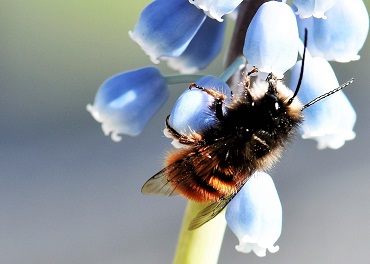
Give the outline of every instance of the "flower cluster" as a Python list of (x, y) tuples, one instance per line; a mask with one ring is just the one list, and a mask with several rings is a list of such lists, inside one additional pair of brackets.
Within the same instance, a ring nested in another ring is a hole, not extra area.
[[(291, 69), (290, 87), (294, 90), (299, 82), (302, 61), (296, 58), (306, 50), (305, 66), (298, 97), (304, 103), (337, 87), (339, 83), (329, 61), (348, 62), (359, 59), (358, 53), (365, 41), (369, 27), (369, 16), (362, 0), (293, 0), (291, 6), (282, 1), (269, 1), (261, 5), (251, 21), (245, 36), (243, 50), (239, 51), (247, 59), (248, 67), (258, 67), (258, 78), (264, 79), (269, 72), (280, 78)], [(249, 1), (235, 0), (157, 0), (150, 3), (142, 12), (138, 22), (129, 35), (150, 57), (154, 64), (165, 60), (169, 67), (181, 73), (193, 73), (206, 68), (221, 51), (224, 37), (226, 18), (227, 14), (240, 12), (239, 7)], [(165, 77), (154, 67), (147, 67), (116, 75), (104, 82), (97, 93), (94, 104), (87, 107), (95, 119), (102, 124), (103, 132), (114, 140), (119, 142), (121, 134), (138, 135), (143, 129), (146, 123), (164, 103), (168, 96), (169, 79)], [(259, 256), (264, 256), (267, 248), (270, 252), (275, 252), (279, 249), (274, 244), (281, 234), (282, 216), (281, 204), (271, 177), (261, 171), (254, 174), (228, 206), (226, 216), (229, 226), (238, 237), (240, 244), (236, 247), (239, 251), (248, 252), (252, 250)], [(340, 92), (304, 110), (305, 119), (300, 132), (303, 138), (315, 139), (318, 143), (318, 148), (340, 148), (346, 141), (355, 138), (353, 128), (356, 118), (355, 112), (344, 93)], [(212, 126), (216, 122), (214, 114), (208, 106), (213, 97), (196, 89), (187, 89), (178, 100), (172, 111), (169, 122), (175, 129), (187, 134)], [(232, 91), (226, 83), (227, 78), (220, 78), (206, 76), (196, 81), (198, 85), (221, 92), (229, 99)], [(305, 29), (308, 29), (308, 45), (304, 48)]]

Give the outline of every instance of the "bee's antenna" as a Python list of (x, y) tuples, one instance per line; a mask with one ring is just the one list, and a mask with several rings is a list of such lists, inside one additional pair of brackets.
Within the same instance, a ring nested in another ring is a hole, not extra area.
[(354, 79), (355, 78), (351, 78), (350, 80), (344, 83), (338, 87), (324, 94), (319, 96), (312, 100), (308, 103), (303, 106), (301, 110), (303, 111), (305, 109), (311, 106), (321, 100), (343, 89), (353, 83)]
[(300, 75), (298, 81), (297, 86), (293, 95), (289, 100), (287, 103), (289, 106), (293, 101), (294, 99), (297, 95), (301, 85), (303, 76), (305, 60), (307, 45), (308, 34), (308, 30), (309, 29), (305, 28), (304, 46), (304, 50), (303, 52), (301, 68)]

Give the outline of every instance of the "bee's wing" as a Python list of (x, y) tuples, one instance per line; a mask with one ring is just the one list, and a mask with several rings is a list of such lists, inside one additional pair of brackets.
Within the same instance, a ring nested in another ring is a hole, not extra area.
[[(159, 172), (150, 178), (143, 186), (141, 190), (142, 194), (153, 194), (169, 196), (177, 195), (176, 189), (176, 185), (171, 184), (171, 180), (168, 180), (167, 176), (170, 171), (175, 170), (178, 162), (176, 162), (163, 169)], [(231, 195), (223, 198), (211, 204), (197, 214), (195, 218), (191, 222), (189, 226), (189, 230), (195, 229), (201, 226), (215, 217), (223, 210), (236, 194)], [(184, 180), (187, 178), (183, 178), (183, 182)]]
[[(167, 178), (167, 171), (173, 166), (169, 165), (171, 166), (165, 168), (159, 172), (147, 181), (142, 188), (142, 193), (147, 194), (154, 194), (170, 196), (178, 194), (175, 189), (176, 187), (170, 184), (170, 182)], [(236, 195), (236, 193), (223, 198), (211, 204), (197, 214), (195, 218), (190, 222), (188, 229), (193, 230), (201, 226), (209, 221), (218, 215)]]
[(211, 204), (197, 214), (195, 218), (191, 221), (188, 228), (189, 230), (193, 230), (201, 226), (211, 220), (219, 214), (237, 194), (248, 180), (251, 177), (247, 177), (244, 181), (240, 182), (237, 186), (237, 192), (227, 196), (223, 197), (217, 201)]
[(143, 186), (141, 190), (142, 194), (154, 194), (158, 195), (171, 196), (179, 194), (176, 192), (174, 187), (168, 179), (167, 177), (170, 171), (175, 169), (175, 166), (178, 166), (177, 162), (175, 163), (170, 165), (160, 171), (149, 179)]
[(209, 221), (218, 215), (227, 205), (233, 198), (236, 194), (235, 194), (228, 196), (217, 201), (211, 204), (197, 214), (195, 218), (191, 221), (188, 228), (189, 230), (193, 230), (201, 226)]
[[(143, 194), (152, 194), (170, 196), (179, 194), (176, 190), (177, 187), (186, 185), (190, 183), (193, 178), (199, 177), (196, 172), (193, 168), (192, 162), (196, 162), (199, 164), (204, 164), (203, 158), (205, 150), (196, 149), (195, 151), (184, 150), (186, 151), (182, 158), (178, 159), (174, 162), (169, 165), (153, 176), (144, 184), (141, 190)], [(203, 173), (207, 175), (209, 174), (212, 168), (211, 166), (207, 166), (203, 169)]]

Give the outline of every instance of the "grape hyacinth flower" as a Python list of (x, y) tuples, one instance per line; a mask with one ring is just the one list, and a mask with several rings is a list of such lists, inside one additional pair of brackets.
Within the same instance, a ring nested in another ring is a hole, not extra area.
[(187, 0), (174, 0), (170, 1), (164, 0), (157, 0), (148, 5), (143, 11), (138, 22), (133, 31), (128, 32), (132, 39), (140, 45), (140, 46), (151, 59), (153, 63), (159, 63), (160, 59), (168, 62), (168, 66), (183, 73), (191, 73), (206, 68), (214, 59), (219, 53), (222, 47), (225, 28), (225, 24), (207, 17), (203, 11), (190, 4)]
[[(281, 78), (291, 70), (290, 88), (294, 91), (300, 77), (301, 61), (296, 62), (298, 56), (303, 57), (305, 36), (304, 31), (308, 29), (307, 53), (302, 81), (298, 96), (303, 104), (339, 86), (336, 76), (328, 61), (348, 62), (359, 59), (359, 52), (364, 44), (369, 28), (368, 13), (362, 0), (293, 0), (291, 6), (284, 1), (250, 0), (155, 0), (144, 8), (136, 25), (129, 35), (140, 46), (153, 62), (166, 61), (168, 66), (183, 75), (164, 77), (155, 67), (147, 67), (115, 75), (102, 84), (97, 94), (93, 105), (88, 105), (87, 109), (102, 126), (103, 131), (115, 141), (121, 141), (121, 134), (134, 136), (140, 133), (148, 121), (167, 99), (169, 84), (194, 82), (198, 85), (226, 94), (226, 104), (233, 96), (231, 91), (239, 90), (245, 69), (244, 60), (238, 61), (242, 54), (247, 61), (249, 68), (256, 67), (258, 74), (255, 81), (264, 81), (269, 72)], [(267, 251), (275, 252), (279, 249), (275, 244), (280, 235), (282, 226), (282, 207), (274, 184), (270, 176), (263, 172), (256, 172), (229, 204), (226, 213), (226, 221), (220, 215), (203, 226), (193, 231), (187, 230), (189, 222), (203, 205), (188, 204), (175, 257), (175, 264), (191, 263), (214, 264), (217, 260), (226, 223), (239, 239), (237, 250), (246, 253), (252, 251), (259, 256), (264, 256)], [(340, 148), (347, 141), (356, 137), (353, 128), (356, 118), (356, 113), (342, 91), (304, 110), (305, 119), (301, 128), (302, 137), (316, 140), (319, 148)], [(213, 126), (218, 122), (211, 107), (214, 97), (197, 89), (186, 89), (175, 104), (168, 121), (171, 127), (184, 134), (201, 131)], [(231, 13), (237, 17), (226, 60), (228, 67), (220, 77), (184, 75), (206, 69), (221, 51), (226, 29), (225, 23)], [(173, 145), (178, 148), (188, 147), (173, 140)], [(228, 81), (232, 74), (239, 82)]]
[(192, 39), (189, 44), (185, 50), (180, 56), (165, 57), (160, 58), (168, 63), (166, 64), (171, 68), (180, 72), (180, 73), (187, 74), (194, 73), (204, 69), (211, 63), (220, 52), (222, 48), (226, 22), (221, 23), (215, 20), (208, 18), (206, 18), (204, 22)]
[(262, 257), (266, 255), (266, 250), (272, 253), (278, 252), (279, 247), (274, 245), (280, 236), (282, 225), (282, 208), (278, 194), (272, 179), (268, 174), (261, 172), (255, 172), (245, 185), (229, 204), (226, 211), (226, 217), (228, 225), (239, 239), (239, 243), (236, 247), (237, 250), (244, 253), (254, 252), (257, 256)]
[(365, 6), (362, 0), (354, 0), (350, 1), (342, 0), (336, 0), (336, 4), (326, 12), (327, 19), (321, 19), (313, 18), (303, 19), (297, 18), (298, 26), (300, 30), (301, 39), (303, 36), (304, 28), (308, 28), (308, 49), (312, 56), (319, 56), (324, 58), (329, 61), (333, 60), (339, 62), (349, 62), (353, 60), (357, 60), (361, 57), (357, 54), (363, 46), (368, 34), (369, 28), (369, 16)]
[(87, 109), (98, 122), (102, 123), (102, 129), (105, 135), (111, 135), (112, 141), (121, 141), (120, 133), (132, 136), (138, 135), (143, 129), (145, 125), (149, 120), (165, 102), (169, 93), (165, 80), (159, 71), (153, 67), (143, 68), (118, 74), (105, 81), (100, 87), (96, 95), (95, 100), (93, 105), (87, 105)]
[[(185, 134), (189, 134), (194, 131), (200, 133), (206, 129), (215, 126), (217, 120), (213, 112), (210, 108), (214, 100), (212, 96), (198, 89), (186, 89), (176, 102), (172, 110), (169, 120), (170, 125), (179, 132)], [(214, 90), (219, 91), (228, 96), (228, 101), (230, 100), (231, 94), (231, 90), (227, 84), (218, 78), (211, 76), (205, 76), (196, 81), (196, 84), (200, 86), (210, 88)]]
[[(301, 127), (302, 137), (306, 139), (311, 138), (317, 141), (319, 149), (328, 148), (337, 149), (343, 146), (345, 141), (354, 139), (355, 135), (353, 129), (356, 119), (356, 113), (342, 90), (335, 94), (315, 104), (304, 110), (305, 117), (305, 121)], [(320, 57), (316, 57), (306, 59), (305, 66), (300, 92), (300, 100), (307, 102), (316, 97), (330, 91), (339, 86), (337, 79), (333, 70), (328, 62), (324, 59)], [(302, 62), (298, 61), (292, 70), (292, 75), (290, 87), (296, 87), (298, 82), (297, 77), (300, 71)]]
[(153, 63), (159, 63), (159, 58), (164, 57), (175, 57), (181, 55), (185, 50), (203, 23), (207, 16), (200, 10), (191, 5), (185, 0), (173, 0), (169, 1), (165, 0), (156, 0), (149, 4), (143, 11), (138, 22), (135, 26), (134, 30), (129, 32), (131, 38), (140, 45), (147, 55), (149, 55)]
[(258, 68), (259, 72), (273, 73), (280, 78), (283, 77), (284, 73), (294, 65), (296, 61), (298, 53), (298, 46), (299, 36), (295, 16), (291, 8), (285, 3), (272, 1), (265, 3), (259, 8), (247, 30), (243, 52), (249, 64)]

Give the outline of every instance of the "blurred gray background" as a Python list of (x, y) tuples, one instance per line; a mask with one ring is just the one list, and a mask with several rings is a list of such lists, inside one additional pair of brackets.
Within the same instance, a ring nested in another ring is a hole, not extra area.
[[(69, 0), (59, 1), (36, 0), (32, 1), (0, 0), (0, 169), (0, 263), (34, 264), (59, 263), (77, 264), (86, 263), (92, 264), (171, 263), (186, 201), (180, 197), (173, 198), (144, 196), (140, 192), (141, 185), (161, 168), (165, 153), (171, 148), (170, 141), (162, 135), (165, 117), (184, 86), (173, 86), (170, 100), (148, 125), (140, 137), (124, 137), (121, 143), (115, 143), (103, 135), (100, 127), (85, 109), (86, 104), (92, 103), (97, 89), (105, 79), (116, 73), (151, 64), (149, 59), (128, 36), (127, 32), (133, 28), (141, 10), (149, 1), (100, 0), (96, 1)], [(333, 64), (340, 83), (354, 77), (357, 81), (345, 91), (358, 113), (356, 128), (357, 138), (336, 151), (328, 150), (318, 151), (314, 141), (297, 139), (287, 151), (281, 161), (272, 172), (283, 206), (284, 215), (283, 232), (277, 243), (281, 250), (264, 258), (236, 252), (237, 238), (227, 229), (219, 263), (370, 263), (370, 169), (369, 150), (370, 118), (369, 89), (370, 44), (368, 40), (360, 54), (362, 60), (348, 64)], [(206, 73), (217, 74), (222, 71), (222, 54)], [(165, 66), (160, 65), (164, 73), (171, 73)]]

